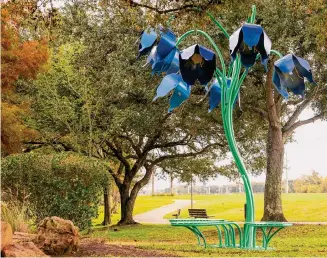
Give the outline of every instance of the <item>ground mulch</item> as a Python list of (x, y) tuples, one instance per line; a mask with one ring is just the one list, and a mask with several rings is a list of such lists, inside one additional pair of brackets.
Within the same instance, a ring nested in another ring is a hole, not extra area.
[(138, 248), (132, 245), (125, 245), (111, 244), (100, 240), (85, 238), (81, 240), (79, 251), (73, 254), (73, 257), (82, 257), (91, 256), (96, 257), (103, 256), (126, 257), (173, 257), (176, 255), (161, 252), (156, 250), (147, 250)]

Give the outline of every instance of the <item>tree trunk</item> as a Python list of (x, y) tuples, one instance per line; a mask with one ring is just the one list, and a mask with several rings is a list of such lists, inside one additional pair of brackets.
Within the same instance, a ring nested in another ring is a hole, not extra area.
[(111, 188), (107, 187), (105, 188), (104, 189), (104, 222), (103, 220), (102, 225), (109, 225), (111, 222), (111, 216), (110, 193), (110, 189)]
[(284, 153), (284, 145), (281, 120), (281, 99), (277, 92), (275, 92), (272, 80), (274, 65), (272, 59), (269, 64), (269, 69), (267, 74), (266, 87), (266, 98), (267, 110), (269, 125), (267, 140), (267, 166), (265, 186), (264, 197), (264, 214), (262, 220), (265, 221), (287, 221), (283, 214), (281, 194)]
[(118, 225), (121, 225), (138, 224), (134, 221), (133, 216), (133, 211), (136, 198), (137, 194), (136, 196), (130, 196), (130, 186), (129, 184), (127, 185), (121, 185), (119, 189), (120, 194), (121, 206), (121, 218), (119, 222), (118, 221)]
[(174, 179), (172, 175), (170, 177), (170, 195), (174, 195), (173, 183), (173, 179)]
[(287, 221), (283, 214), (282, 205), (281, 195), (282, 179), (283, 168), (284, 150), (284, 145), (282, 133), (281, 129), (270, 126), (268, 131), (267, 148), (267, 168), (265, 185), (264, 200), (264, 214), (262, 220), (265, 221)]

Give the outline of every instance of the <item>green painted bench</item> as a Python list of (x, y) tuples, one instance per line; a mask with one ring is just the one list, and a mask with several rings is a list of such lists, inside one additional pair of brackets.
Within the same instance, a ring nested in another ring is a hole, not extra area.
[[(268, 221), (270, 222), (245, 222), (244, 227), (244, 234), (247, 234), (249, 230), (253, 230), (253, 234), (252, 245), (250, 248), (257, 249), (256, 242), (256, 232), (259, 228), (262, 232), (262, 248), (266, 250), (267, 250), (270, 240), (282, 229), (286, 227), (292, 226), (292, 223), (284, 222), (272, 221)], [(248, 246), (246, 242), (244, 246)]]
[[(210, 246), (213, 247), (234, 247), (234, 248), (243, 246), (243, 236), (242, 231), (238, 224), (234, 222), (228, 221), (221, 219), (171, 219), (170, 222), (172, 226), (180, 226), (185, 227), (192, 231), (196, 235), (199, 245), (206, 247)], [(199, 228), (199, 227), (208, 227), (212, 226), (216, 228), (217, 232), (218, 242), (215, 244), (208, 244), (205, 237)], [(236, 240), (236, 232), (238, 232), (239, 240)], [(223, 235), (225, 240), (223, 244), (223, 242)]]
[[(196, 235), (197, 239), (199, 245), (206, 247), (221, 247), (255, 249), (267, 249), (269, 243), (273, 236), (275, 236), (281, 229), (292, 225), (291, 223), (281, 222), (245, 222), (244, 227), (244, 232), (242, 232), (241, 228), (236, 222), (228, 221), (221, 219), (171, 219), (170, 222), (172, 226), (176, 226), (185, 227), (192, 231)], [(211, 226), (215, 227), (217, 231), (218, 242), (215, 244), (208, 244), (206, 239), (202, 232), (200, 231), (199, 227), (209, 227)], [(258, 228), (262, 231), (263, 236), (262, 243), (262, 247), (256, 246), (256, 232)], [(247, 239), (246, 237), (251, 229), (253, 232), (253, 239)], [(236, 233), (238, 233), (238, 242), (237, 240)], [(223, 235), (225, 240), (223, 244), (223, 242)]]

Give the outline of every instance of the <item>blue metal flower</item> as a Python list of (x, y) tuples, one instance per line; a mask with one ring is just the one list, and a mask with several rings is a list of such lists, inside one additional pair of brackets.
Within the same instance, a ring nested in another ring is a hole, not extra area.
[[(176, 35), (169, 29), (165, 29), (160, 26), (160, 41), (158, 33), (154, 29), (150, 29), (150, 32), (144, 31), (142, 33), (139, 46), (139, 56), (148, 54), (150, 51), (150, 55), (147, 59), (147, 63), (152, 65), (152, 74), (165, 72), (168, 73), (175, 73), (179, 71), (179, 67), (178, 58), (179, 53), (176, 47)], [(156, 46), (156, 41), (158, 43)]]
[(202, 85), (206, 85), (212, 78), (216, 67), (216, 57), (214, 52), (200, 45), (196, 44), (182, 51), (179, 56), (180, 70), (183, 80), (189, 85), (193, 85), (197, 79)]
[(305, 60), (292, 54), (289, 54), (274, 62), (275, 68), (273, 78), (273, 82), (276, 88), (281, 95), (287, 100), (289, 95), (287, 89), (291, 90), (294, 94), (304, 96), (305, 87), (304, 76), (310, 82), (315, 83), (313, 77), (309, 63)]
[(229, 40), (229, 45), (232, 61), (234, 61), (236, 57), (237, 52), (240, 52), (241, 58), (241, 63), (247, 68), (253, 66), (255, 62), (257, 54), (260, 53), (261, 57), (261, 62), (265, 67), (267, 71), (267, 66), (268, 58), (271, 48), (272, 44), (266, 33), (260, 25), (250, 24), (245, 22), (242, 27), (235, 31), (231, 36)]
[(191, 91), (191, 87), (184, 82), (180, 74), (170, 74), (165, 76), (160, 84), (157, 89), (157, 94), (153, 101), (160, 97), (166, 96), (170, 91), (174, 90), (174, 92), (171, 97), (170, 100), (170, 106), (168, 112), (170, 112), (175, 108), (181, 105), (185, 100), (189, 98)]

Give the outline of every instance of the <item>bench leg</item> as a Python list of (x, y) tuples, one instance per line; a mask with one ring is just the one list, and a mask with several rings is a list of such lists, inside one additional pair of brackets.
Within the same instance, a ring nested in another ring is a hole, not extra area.
[(215, 226), (217, 230), (219, 241), (219, 247), (222, 247), (222, 234), (220, 229), (218, 225), (215, 225)]
[(203, 243), (203, 245), (206, 249), (207, 245), (206, 240), (204, 236), (200, 230), (195, 226), (187, 226), (186, 228), (190, 229), (197, 237), (198, 243), (198, 245), (202, 245), (200, 239), (202, 239)]

